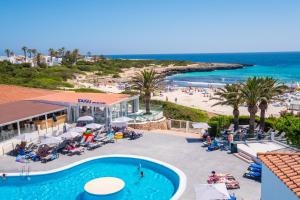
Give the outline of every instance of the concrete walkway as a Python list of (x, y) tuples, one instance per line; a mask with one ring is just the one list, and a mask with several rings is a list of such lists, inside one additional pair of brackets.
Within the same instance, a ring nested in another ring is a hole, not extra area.
[[(240, 183), (240, 189), (236, 190), (231, 190), (230, 193), (235, 193), (238, 199), (251, 200), (260, 200), (260, 183), (241, 177), (248, 167), (248, 164), (234, 156), (221, 151), (206, 152), (206, 149), (201, 147), (201, 144), (198, 139), (175, 135), (171, 134), (145, 133), (143, 137), (133, 141), (125, 140), (120, 140), (113, 144), (108, 144), (93, 151), (86, 151), (82, 156), (60, 156), (58, 159), (45, 164), (38, 162), (30, 162), (28, 165), (31, 171), (37, 171), (48, 170), (63, 166), (82, 159), (94, 156), (113, 154), (132, 154), (145, 156), (163, 161), (171, 164), (182, 170), (187, 175), (187, 187), (181, 199), (186, 200), (191, 200), (195, 199), (194, 185), (200, 183), (206, 183), (207, 178), (213, 169), (218, 173), (232, 173)], [(24, 164), (16, 163), (14, 157), (6, 156), (0, 156), (0, 173), (15, 172), (20, 172)]]

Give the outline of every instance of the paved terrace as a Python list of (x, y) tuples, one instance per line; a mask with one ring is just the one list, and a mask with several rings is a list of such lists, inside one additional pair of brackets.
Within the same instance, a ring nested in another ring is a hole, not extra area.
[[(108, 144), (92, 151), (86, 151), (83, 155), (79, 156), (76, 155), (71, 157), (62, 155), (56, 160), (43, 164), (39, 162), (33, 162), (29, 163), (31, 171), (37, 171), (54, 169), (82, 159), (94, 156), (113, 154), (132, 154), (145, 156), (160, 160), (171, 164), (182, 170), (187, 175), (187, 187), (181, 199), (186, 200), (191, 200), (195, 199), (194, 185), (198, 183), (206, 183), (207, 178), (211, 171), (214, 170), (218, 173), (230, 173), (234, 175), (240, 183), (241, 189), (235, 190), (231, 190), (230, 193), (235, 193), (238, 199), (251, 200), (260, 200), (260, 183), (243, 178), (242, 176), (248, 166), (248, 164), (234, 156), (221, 151), (206, 152), (206, 149), (201, 147), (201, 144), (198, 139), (192, 138), (190, 134), (188, 138), (174, 134), (144, 133), (144, 137), (133, 141), (125, 140), (120, 140), (113, 144)], [(0, 172), (20, 172), (23, 164), (15, 162), (15, 158), (8, 156), (0, 156)]]

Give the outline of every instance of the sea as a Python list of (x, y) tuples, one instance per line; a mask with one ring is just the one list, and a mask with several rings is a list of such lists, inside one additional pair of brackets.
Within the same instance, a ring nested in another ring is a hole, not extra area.
[(260, 77), (272, 77), (279, 80), (280, 82), (291, 85), (300, 83), (300, 52), (265, 52), (261, 53), (213, 53), (191, 54), (157, 54), (113, 55), (107, 56), (112, 58), (127, 59), (146, 59), (169, 60), (184, 60), (196, 62), (233, 63), (254, 65), (253, 66), (245, 67), (240, 69), (226, 70), (217, 70), (205, 72), (190, 72), (177, 74), (166, 77), (165, 81), (172, 85), (181, 86), (186, 86), (201, 87), (211, 85), (221, 86), (230, 83), (243, 82), (249, 77), (259, 76)]

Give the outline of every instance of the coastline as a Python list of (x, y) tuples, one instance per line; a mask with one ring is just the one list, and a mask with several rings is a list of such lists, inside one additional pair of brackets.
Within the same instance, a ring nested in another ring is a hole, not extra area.
[(148, 70), (152, 69), (156, 70), (156, 72), (160, 74), (161, 78), (165, 78), (165, 77), (180, 73), (193, 72), (205, 72), (217, 70), (229, 70), (240, 69), (246, 67), (250, 67), (254, 65), (245, 64), (229, 63), (220, 63), (198, 62), (194, 62), (194, 63), (184, 66), (176, 66), (172, 65), (166, 66), (155, 65), (147, 67), (141, 68), (132, 68), (124, 70), (120, 73), (120, 78), (110, 78), (111, 80), (115, 80), (115, 82), (126, 82), (130, 80), (135, 74), (142, 70)]

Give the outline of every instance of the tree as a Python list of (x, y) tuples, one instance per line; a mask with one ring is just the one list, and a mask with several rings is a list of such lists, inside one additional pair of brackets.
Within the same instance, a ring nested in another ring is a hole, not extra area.
[(27, 52), (28, 48), (25, 46), (23, 46), (22, 48), (23, 54), (24, 52), (25, 62), (27, 62)]
[(63, 47), (59, 49), (58, 50), (58, 56), (63, 57), (65, 56), (65, 48)]
[(71, 64), (76, 64), (77, 61), (79, 56), (80, 56), (80, 54), (79, 49), (75, 49), (72, 51), (73, 63)]
[(34, 57), (38, 56), (37, 55), (37, 50), (35, 49), (31, 49), (31, 51)]
[(4, 51), (7, 57), (9, 58), (11, 54), (11, 50), (9, 49), (5, 49), (5, 51)]
[(92, 54), (89, 50), (87, 53), (88, 58), (89, 57), (93, 56), (92, 55)]
[(246, 82), (242, 84), (241, 93), (242, 93), (242, 97), (246, 103), (248, 107), (248, 112), (250, 113), (249, 126), (249, 135), (253, 137), (254, 137), (255, 123), (255, 117), (258, 110), (258, 103), (260, 100), (264, 89), (262, 87), (262, 82), (261, 78), (255, 77), (251, 78), (248, 78)]
[(55, 54), (56, 54), (54, 49), (53, 48), (49, 48), (48, 51), (50, 58), (52, 64), (53, 58), (54, 56), (55, 58)]
[(146, 114), (150, 114), (150, 107), (151, 93), (158, 89), (159, 81), (160, 83), (161, 79), (157, 73), (156, 74), (155, 70), (151, 69), (150, 71), (146, 70), (144, 70), (138, 73), (134, 76), (132, 80), (133, 84), (133, 89), (140, 91), (144, 98), (146, 109)]
[(29, 54), (29, 58), (32, 58), (32, 49), (28, 49), (27, 52)]
[(265, 114), (268, 107), (268, 104), (273, 101), (281, 101), (281, 99), (277, 97), (279, 96), (277, 95), (282, 95), (286, 90), (287, 92), (288, 87), (278, 82), (279, 81), (270, 77), (265, 77), (267, 78), (261, 78), (261, 82), (262, 88), (263, 89), (258, 107), (260, 108), (260, 129), (263, 130), (264, 130), (265, 124)]
[(234, 131), (238, 130), (239, 126), (239, 116), (240, 112), (239, 111), (239, 107), (243, 102), (243, 100), (241, 92), (241, 85), (239, 84), (230, 84), (232, 85), (227, 84), (225, 87), (220, 89), (215, 93), (218, 97), (214, 98), (212, 98), (218, 100), (218, 102), (212, 106), (221, 105), (227, 105), (232, 107), (233, 108), (234, 124)]

